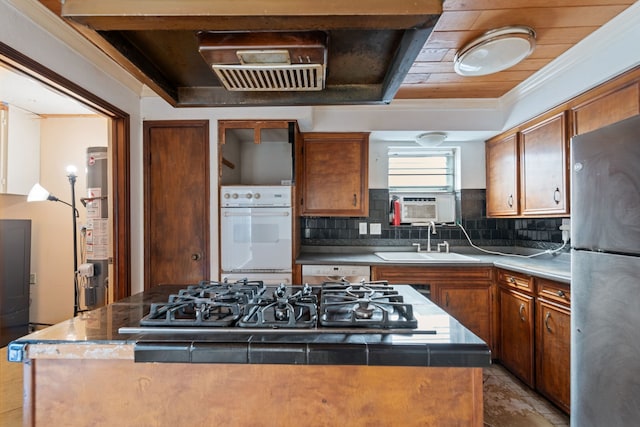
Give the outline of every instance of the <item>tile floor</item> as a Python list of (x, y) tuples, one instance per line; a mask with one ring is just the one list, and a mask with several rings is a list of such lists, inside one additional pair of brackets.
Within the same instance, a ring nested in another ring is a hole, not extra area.
[(544, 398), (529, 388), (498, 364), (494, 364), (490, 367), (484, 369), (483, 381), (484, 401), (484, 427), (538, 427), (569, 426), (569, 417)]

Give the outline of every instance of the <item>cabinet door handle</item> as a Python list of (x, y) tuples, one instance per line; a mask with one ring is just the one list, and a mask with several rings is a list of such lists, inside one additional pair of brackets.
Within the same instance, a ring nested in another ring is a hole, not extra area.
[(552, 330), (550, 327), (548, 322), (551, 316), (551, 313), (549, 312), (547, 312), (545, 316), (544, 322), (545, 328), (546, 328), (548, 332), (552, 332)]
[(193, 253), (191, 256), (191, 259), (194, 261), (199, 261), (201, 258), (201, 254), (197, 253)]
[(445, 306), (448, 307), (449, 307), (449, 303), (450, 299), (449, 296), (449, 292), (446, 292), (445, 297)]
[(524, 313), (525, 306), (522, 302), (519, 308), (519, 313), (521, 321), (526, 321), (526, 319)]
[(513, 277), (509, 277), (508, 279), (509, 283), (515, 284), (516, 282), (515, 278)]
[(553, 194), (553, 199), (556, 204), (559, 204), (561, 200), (561, 193), (559, 188), (557, 186)]
[(561, 290), (558, 290), (556, 293), (557, 296), (564, 298), (565, 296), (565, 292)]
[(357, 206), (357, 196), (355, 193), (353, 196), (353, 205), (354, 207)]
[(509, 195), (508, 200), (508, 205), (509, 207), (513, 207), (513, 195)]

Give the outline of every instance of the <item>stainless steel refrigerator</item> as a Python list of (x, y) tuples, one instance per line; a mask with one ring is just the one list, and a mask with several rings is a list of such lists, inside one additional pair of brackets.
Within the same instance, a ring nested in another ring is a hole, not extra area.
[(573, 138), (571, 142), (572, 174), (571, 189), (572, 223), (571, 239), (572, 251), (571, 390), (571, 427), (640, 426), (640, 115), (617, 123)]

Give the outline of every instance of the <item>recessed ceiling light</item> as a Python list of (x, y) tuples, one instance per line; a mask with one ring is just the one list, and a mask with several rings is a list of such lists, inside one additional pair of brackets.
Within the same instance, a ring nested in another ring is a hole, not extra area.
[(535, 47), (535, 31), (528, 26), (510, 26), (489, 31), (462, 47), (456, 54), (454, 58), (454, 69), (457, 74), (464, 76), (482, 76), (505, 70), (515, 65), (530, 55)]

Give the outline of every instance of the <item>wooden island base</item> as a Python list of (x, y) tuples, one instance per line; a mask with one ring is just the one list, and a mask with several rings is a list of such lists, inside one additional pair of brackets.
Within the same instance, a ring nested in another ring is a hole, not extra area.
[(178, 426), (185, 425), (208, 426), (285, 426), (289, 425), (322, 426), (483, 426), (482, 368), (448, 367), (408, 367), (289, 365), (139, 363), (124, 359), (76, 359), (36, 358), (25, 360), (24, 426)]

